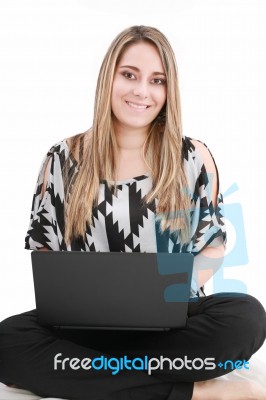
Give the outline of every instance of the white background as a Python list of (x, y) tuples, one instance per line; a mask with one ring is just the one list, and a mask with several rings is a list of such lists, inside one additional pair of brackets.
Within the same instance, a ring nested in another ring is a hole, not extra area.
[[(111, 41), (120, 31), (129, 26), (141, 24), (155, 26), (167, 36), (176, 54), (179, 73), (184, 134), (205, 142), (211, 150), (218, 165), (223, 194), (233, 184), (238, 185), (238, 191), (225, 197), (225, 203), (240, 203), (243, 210), (248, 253), (248, 264), (227, 268), (224, 277), (242, 281), (246, 286), (248, 293), (258, 298), (266, 308), (265, 273), (265, 157), (264, 144), (266, 109), (266, 56), (265, 52), (266, 34), (266, 9), (264, 0), (150, 0), (118, 1), (63, 0), (29, 1), (9, 0), (0, 2), (0, 49), (1, 53), (0, 72), (1, 147), (0, 238), (1, 248), (0, 265), (0, 320), (11, 315), (35, 308), (30, 253), (24, 249), (24, 238), (28, 227), (33, 193), (41, 161), (50, 147), (59, 140), (84, 131), (91, 126), (96, 81), (100, 64)], [(228, 249), (234, 249), (235, 235), (230, 223)], [(262, 358), (266, 355), (266, 345), (256, 354)], [(211, 281), (206, 289), (211, 294), (212, 285)]]

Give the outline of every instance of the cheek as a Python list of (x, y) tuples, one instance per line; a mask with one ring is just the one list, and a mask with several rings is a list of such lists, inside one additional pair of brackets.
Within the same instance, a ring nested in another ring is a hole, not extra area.
[(112, 93), (112, 97), (117, 99), (125, 94), (125, 93), (127, 89), (126, 82), (121, 79), (119, 77), (115, 79), (113, 83)]
[(166, 89), (162, 88), (162, 90), (161, 91), (156, 93), (155, 96), (158, 107), (160, 107), (160, 108), (165, 104), (166, 100)]
[(124, 92), (123, 87), (124, 86), (118, 83), (114, 83), (112, 90), (111, 101), (111, 105), (112, 109), (119, 107), (120, 102), (121, 103)]
[(164, 105), (166, 101), (167, 97), (167, 95), (166, 88), (164, 88), (161, 99), (161, 104)]

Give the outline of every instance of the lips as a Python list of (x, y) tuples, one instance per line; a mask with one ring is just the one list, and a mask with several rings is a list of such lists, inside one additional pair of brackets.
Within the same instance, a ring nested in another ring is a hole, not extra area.
[(149, 105), (138, 103), (127, 101), (125, 102), (131, 107), (135, 109), (142, 110), (144, 110), (150, 107), (150, 105)]

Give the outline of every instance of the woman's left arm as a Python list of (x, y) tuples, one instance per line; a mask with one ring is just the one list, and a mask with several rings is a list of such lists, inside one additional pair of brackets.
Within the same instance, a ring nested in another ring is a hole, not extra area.
[[(224, 241), (222, 236), (218, 236), (206, 247), (196, 255), (194, 259), (193, 276), (197, 284), (198, 288), (203, 286), (214, 274), (218, 270), (222, 264), (224, 256), (225, 250)], [(207, 147), (202, 143), (196, 140), (191, 140), (199, 154), (205, 166), (207, 174), (212, 177), (211, 188), (211, 192), (210, 194), (212, 203), (214, 208), (217, 206), (217, 201), (219, 189), (219, 182), (216, 165), (215, 164), (212, 156)]]

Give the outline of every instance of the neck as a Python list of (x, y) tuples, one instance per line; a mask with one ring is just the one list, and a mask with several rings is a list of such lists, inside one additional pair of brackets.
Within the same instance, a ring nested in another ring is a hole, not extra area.
[(148, 127), (147, 129), (141, 128), (133, 128), (131, 129), (127, 127), (118, 126), (114, 123), (115, 134), (117, 142), (118, 147), (120, 151), (137, 151), (141, 149), (148, 135)]

